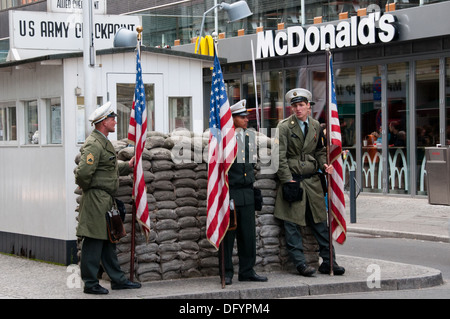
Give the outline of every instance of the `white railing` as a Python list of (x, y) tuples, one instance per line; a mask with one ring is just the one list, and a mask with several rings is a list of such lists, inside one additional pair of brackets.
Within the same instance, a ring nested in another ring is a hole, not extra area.
[[(408, 164), (406, 156), (406, 149), (397, 148), (393, 154), (389, 153), (388, 161), (390, 175), (389, 177), (390, 187), (393, 191), (397, 185), (398, 189), (409, 190), (409, 185)], [(382, 154), (376, 149), (376, 153), (367, 151), (362, 154), (362, 161), (363, 165), (362, 170), (364, 185), (365, 188), (378, 189), (382, 190), (382, 180), (383, 166), (381, 165), (382, 161)], [(343, 169), (344, 185), (346, 185), (347, 174), (348, 174), (350, 170), (358, 168), (353, 155), (349, 151), (343, 162)], [(421, 162), (419, 176), (420, 182), (418, 192), (425, 192), (425, 182), (426, 168), (425, 170), (426, 158), (424, 154)]]

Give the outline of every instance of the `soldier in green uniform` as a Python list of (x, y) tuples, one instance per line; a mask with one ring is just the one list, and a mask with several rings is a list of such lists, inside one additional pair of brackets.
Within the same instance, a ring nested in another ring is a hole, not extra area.
[(96, 127), (86, 140), (81, 149), (81, 158), (75, 173), (75, 181), (83, 191), (79, 210), (79, 223), (77, 229), (77, 236), (83, 238), (81, 252), (81, 260), (80, 264), (81, 276), (84, 283), (84, 292), (91, 294), (107, 294), (108, 290), (98, 284), (97, 274), (101, 263), (111, 280), (111, 289), (122, 289), (139, 288), (141, 284), (132, 282), (127, 279), (118, 262), (114, 244), (109, 241), (105, 214), (112, 208), (114, 201), (114, 196), (119, 186), (119, 174), (124, 175), (129, 173), (134, 164), (134, 157), (128, 162), (118, 162), (113, 146), (107, 137), (110, 132), (114, 132), (116, 123), (115, 116), (111, 103), (108, 102), (90, 114), (89, 120)]
[(254, 171), (254, 166), (257, 159), (255, 133), (247, 129), (248, 120), (246, 106), (246, 100), (242, 100), (230, 107), (232, 113), (234, 124), (236, 131), (236, 137), (238, 148), (236, 159), (228, 171), (230, 199), (234, 202), (234, 206), (236, 213), (237, 226), (236, 230), (228, 230), (224, 239), (225, 275), (225, 284), (229, 285), (232, 284), (232, 278), (234, 273), (232, 259), (233, 248), (235, 239), (237, 240), (237, 245), (239, 261), (239, 273), (238, 277), (239, 281), (268, 281), (267, 277), (257, 275), (253, 269), (256, 261), (256, 248), (255, 209), (253, 185), (255, 180)]
[[(333, 173), (333, 165), (327, 165), (326, 148), (323, 139), (323, 132), (318, 121), (309, 116), (312, 96), (308, 90), (297, 88), (286, 93), (286, 101), (291, 104), (292, 115), (278, 124), (278, 139), (274, 141), (279, 145), (279, 168), (277, 174), (281, 182), (277, 194), (274, 216), (284, 221), (285, 235), (288, 252), (299, 273), (304, 276), (313, 276), (316, 270), (307, 264), (303, 252), (302, 237), (298, 225), (304, 226), (309, 224), (319, 245), (319, 254), (323, 261), (319, 268), (320, 273), (329, 273), (330, 269), (329, 246), (329, 238), (327, 222), (327, 213), (323, 190), (318, 171)], [(345, 272), (344, 268), (338, 265), (333, 257), (333, 270), (335, 275), (341, 275)], [(294, 199), (290, 198), (293, 193), (298, 197)]]

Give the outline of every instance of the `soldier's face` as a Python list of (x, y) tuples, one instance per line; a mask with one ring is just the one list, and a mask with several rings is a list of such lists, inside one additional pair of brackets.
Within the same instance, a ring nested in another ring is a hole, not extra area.
[(304, 121), (306, 120), (310, 112), (310, 104), (302, 101), (301, 102), (297, 102), (291, 105), (291, 107), (292, 113), (296, 115), (296, 116), (299, 120)]
[(115, 132), (116, 120), (116, 118), (114, 117), (107, 117), (103, 122), (108, 132)]
[(248, 123), (248, 117), (246, 116), (235, 115), (234, 117), (233, 115), (233, 120), (235, 127), (236, 128), (240, 128), (247, 129)]

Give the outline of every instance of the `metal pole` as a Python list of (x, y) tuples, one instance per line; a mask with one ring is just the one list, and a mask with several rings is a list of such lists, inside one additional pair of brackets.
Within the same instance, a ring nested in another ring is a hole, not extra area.
[(201, 39), (204, 26), (206, 16), (209, 12), (218, 7), (221, 8), (221, 4), (217, 4), (203, 13), (202, 22), (199, 35), (198, 37), (198, 41), (196, 45), (196, 47), (194, 53), (197, 53), (199, 48)]
[(84, 2), (83, 11), (83, 37), (84, 41), (83, 48), (83, 60), (84, 82), (84, 95), (85, 117), (85, 137), (89, 136), (90, 132), (93, 130), (88, 119), (91, 113), (95, 110), (97, 105), (96, 96), (95, 65), (95, 53), (93, 31), (93, 4), (92, 0), (88, 0)]
[(220, 269), (220, 273), (222, 289), (226, 288), (225, 287), (225, 270), (224, 251), (224, 247), (223, 238), (219, 246), (220, 260), (221, 260)]
[[(330, 132), (331, 134), (330, 111), (330, 89), (331, 89), (329, 81), (330, 75), (330, 55), (331, 53), (328, 46), (325, 52), (326, 52), (326, 105), (325, 103), (326, 110), (326, 114), (327, 131), (326, 135), (327, 141), (327, 164), (330, 164), (330, 151), (331, 139)], [(332, 250), (333, 252), (332, 237), (332, 233), (331, 231), (332, 227), (331, 222), (332, 224), (332, 215), (330, 212), (331, 202), (330, 197), (331, 189), (330, 176), (331, 175), (327, 174), (328, 196), (327, 195), (328, 205), (328, 220), (329, 242), (329, 248), (330, 270), (330, 276), (334, 276), (333, 267), (333, 257)]]
[(260, 132), (260, 119), (259, 114), (258, 97), (257, 84), (256, 71), (255, 60), (254, 51), (253, 42), (251, 39), (251, 50), (252, 58), (253, 76), (254, 82), (255, 102), (256, 111), (257, 127), (257, 131)]
[(355, 174), (355, 170), (351, 169), (350, 172), (349, 179), (350, 177), (350, 215), (351, 223), (356, 223), (356, 189)]
[(130, 266), (130, 281), (134, 281), (134, 266), (135, 246), (135, 233), (136, 213), (136, 207), (135, 202), (133, 197), (132, 202), (132, 222), (131, 241), (131, 247)]

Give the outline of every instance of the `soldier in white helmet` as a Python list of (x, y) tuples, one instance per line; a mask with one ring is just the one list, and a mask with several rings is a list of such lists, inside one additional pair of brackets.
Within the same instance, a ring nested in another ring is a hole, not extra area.
[(114, 243), (110, 242), (107, 232), (106, 214), (113, 206), (115, 194), (119, 186), (119, 175), (125, 175), (129, 173), (134, 165), (134, 157), (128, 162), (118, 162), (115, 150), (108, 138), (108, 134), (115, 131), (116, 115), (110, 102), (107, 103), (98, 108), (90, 115), (89, 120), (95, 128), (86, 140), (81, 149), (81, 158), (75, 173), (75, 180), (82, 190), (79, 212), (79, 223), (77, 229), (77, 236), (83, 239), (81, 251), (81, 260), (80, 264), (81, 276), (84, 283), (84, 292), (91, 294), (107, 294), (108, 290), (100, 285), (97, 276), (101, 264), (111, 280), (111, 289), (126, 289), (139, 288), (142, 284), (132, 282), (127, 279), (118, 262)]

